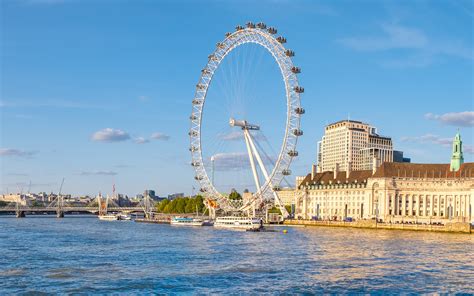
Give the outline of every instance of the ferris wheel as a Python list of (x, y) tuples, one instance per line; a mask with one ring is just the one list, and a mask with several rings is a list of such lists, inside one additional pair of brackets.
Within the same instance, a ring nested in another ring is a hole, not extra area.
[[(262, 207), (269, 204), (277, 206), (285, 218), (289, 215), (278, 196), (282, 180), (287, 176), (291, 175), (290, 165), (292, 161), (298, 154), (296, 149), (298, 138), (304, 134), (300, 127), (300, 118), (305, 112), (300, 103), (300, 95), (304, 92), (304, 88), (299, 85), (297, 76), (301, 71), (299, 67), (294, 66), (291, 58), (295, 55), (294, 51), (285, 48), (286, 38), (281, 36), (276, 37), (277, 31), (274, 27), (268, 27), (263, 23), (254, 24), (249, 22), (245, 27), (237, 26), (235, 32), (226, 34), (224, 40), (217, 43), (215, 51), (208, 56), (208, 63), (202, 70), (192, 103), (192, 112), (190, 117), (191, 125), (189, 133), (190, 139), (190, 150), (192, 157), (191, 165), (195, 168), (195, 179), (200, 183), (201, 191), (209, 202), (226, 211), (242, 211), (247, 210), (251, 207)], [(202, 151), (202, 123), (206, 98), (210, 86), (215, 74), (221, 63), (232, 51), (241, 46), (248, 43), (252, 43), (262, 47), (271, 55), (278, 66), (285, 86), (286, 112), (284, 136), (281, 140), (281, 145), (272, 170), (268, 172), (257, 148), (258, 144), (251, 132), (259, 130), (260, 126), (254, 123), (250, 123), (244, 118), (229, 118), (228, 123), (232, 128), (240, 129), (245, 143), (256, 190), (252, 195), (251, 199), (237, 202), (230, 199), (219, 191), (213, 184), (214, 171), (211, 178), (206, 169)], [(263, 180), (260, 180), (258, 171)]]

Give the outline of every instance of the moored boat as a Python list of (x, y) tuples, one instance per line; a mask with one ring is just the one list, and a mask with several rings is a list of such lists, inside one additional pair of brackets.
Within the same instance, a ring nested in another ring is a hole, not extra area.
[(263, 225), (263, 221), (259, 218), (231, 216), (227, 216), (223, 217), (217, 217), (214, 223), (214, 227), (219, 228), (225, 228), (245, 230), (250, 229), (260, 229)]
[(112, 221), (119, 220), (119, 217), (117, 215), (113, 214), (106, 214), (104, 215), (100, 215), (98, 216), (99, 220)]
[(202, 219), (198, 218), (181, 217), (177, 216), (172, 218), (170, 224), (173, 225), (195, 226), (203, 226), (204, 222)]

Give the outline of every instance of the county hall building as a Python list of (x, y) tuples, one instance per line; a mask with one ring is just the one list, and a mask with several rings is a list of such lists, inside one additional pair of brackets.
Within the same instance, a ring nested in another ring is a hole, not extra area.
[(339, 165), (335, 164), (333, 170), (322, 171), (313, 165), (311, 174), (297, 178), (297, 187), (294, 193), (293, 204), (295, 208), (295, 217), (304, 219), (341, 220), (376, 219), (381, 222), (402, 223), (437, 223), (444, 224), (448, 222), (474, 222), (473, 214), (474, 200), (474, 163), (463, 163), (462, 143), (459, 133), (454, 137), (451, 164), (421, 164), (402, 162), (381, 162), (375, 154), (371, 169), (351, 170), (350, 162), (345, 165), (345, 170), (339, 170)]

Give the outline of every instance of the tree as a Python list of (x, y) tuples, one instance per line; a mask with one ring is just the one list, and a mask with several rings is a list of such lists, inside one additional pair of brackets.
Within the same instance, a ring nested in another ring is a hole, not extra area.
[(228, 198), (231, 200), (241, 200), (242, 198), (240, 194), (234, 189), (232, 189), (231, 193), (230, 193)]
[(157, 206), (157, 211), (161, 213), (163, 213), (165, 208), (169, 203), (170, 201), (167, 199), (165, 199), (161, 201)]
[(178, 198), (176, 203), (176, 207), (175, 209), (176, 213), (185, 213), (186, 201), (184, 198)]
[(194, 213), (196, 210), (196, 206), (195, 199), (191, 198), (187, 198), (186, 201), (185, 212), (188, 213)]
[(195, 200), (195, 204), (197, 207), (197, 209), (199, 213), (203, 213), (206, 210), (205, 207), (204, 203), (203, 198), (201, 195), (197, 195), (194, 199)]

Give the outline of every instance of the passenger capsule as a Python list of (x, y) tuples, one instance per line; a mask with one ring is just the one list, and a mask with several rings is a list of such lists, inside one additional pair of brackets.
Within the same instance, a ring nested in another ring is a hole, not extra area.
[(289, 156), (294, 157), (298, 156), (298, 151), (294, 150), (290, 150), (288, 153)]
[(257, 27), (263, 30), (263, 29), (267, 29), (265, 28), (267, 27), (265, 23), (261, 22), (260, 21), (257, 25)]
[(191, 166), (195, 167), (200, 166), (200, 163), (198, 162), (191, 162)]
[(246, 24), (247, 28), (251, 28), (251, 29), (255, 28), (255, 24), (251, 22), (249, 22)]
[(198, 181), (203, 179), (203, 177), (201, 176), (195, 176), (195, 179), (198, 180)]
[(294, 135), (297, 136), (301, 136), (303, 135), (303, 131), (299, 129), (294, 129), (293, 132)]
[(191, 131), (187, 134), (190, 136), (194, 136), (193, 137), (197, 136), (197, 132), (195, 131)]
[(227, 37), (228, 37), (233, 33), (228, 32), (224, 35)]
[(290, 57), (294, 57), (295, 55), (294, 51), (290, 50), (286, 50), (285, 53), (286, 56)]
[(204, 90), (205, 89), (205, 85), (203, 84), (197, 84), (196, 87), (198, 90)]
[(202, 100), (194, 99), (192, 102), (193, 105), (201, 105), (202, 104)]
[(281, 187), (279, 186), (274, 186), (273, 189), (273, 191), (281, 191)]
[(292, 72), (296, 74), (301, 73), (301, 69), (298, 67), (293, 66), (291, 69)]
[(280, 37), (276, 38), (277, 41), (282, 44), (286, 43), (287, 41), (285, 37), (279, 36)]
[(194, 152), (198, 151), (199, 149), (197, 147), (193, 146), (192, 145), (189, 149), (189, 151)]
[(189, 120), (196, 120), (197, 118), (197, 116), (193, 115), (192, 114), (189, 118), (191, 119)]
[(241, 26), (239, 25), (238, 26), (237, 25), (235, 29), (237, 30), (235, 31), (239, 31), (245, 29)]
[(272, 27), (271, 27), (269, 28), (268, 29), (268, 33), (272, 34), (276, 34), (277, 33), (277, 29), (276, 29)]
[(294, 91), (297, 93), (304, 93), (304, 88), (300, 86), (296, 86), (295, 88), (294, 86)]
[(299, 108), (295, 108), (295, 113), (300, 115), (305, 114), (305, 109), (301, 107), (297, 107)]
[(283, 169), (285, 170), (282, 170), (282, 174), (286, 176), (291, 175), (291, 170), (287, 169)]

